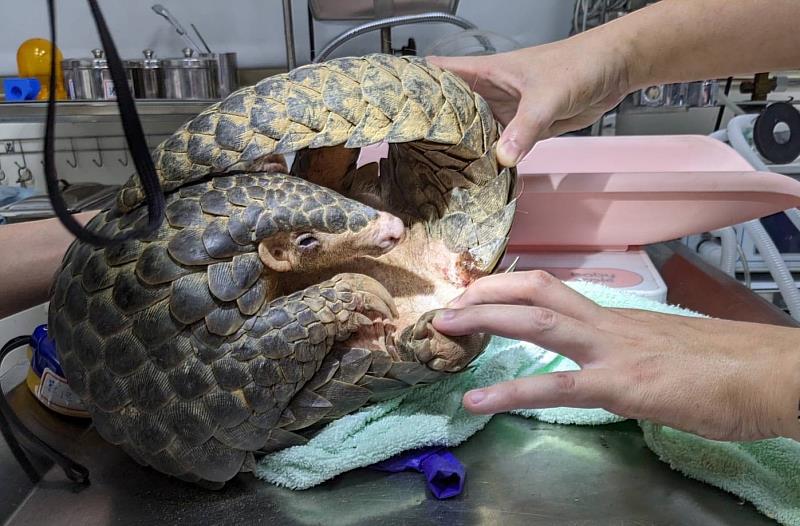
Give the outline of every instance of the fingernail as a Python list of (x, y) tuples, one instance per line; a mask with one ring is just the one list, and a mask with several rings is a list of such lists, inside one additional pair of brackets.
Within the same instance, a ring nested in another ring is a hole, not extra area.
[(486, 397), (485, 391), (479, 390), (468, 392), (466, 396), (470, 403), (477, 405), (481, 403)]
[(525, 154), (519, 146), (514, 138), (509, 138), (501, 137), (497, 146), (497, 156), (500, 163), (506, 166), (516, 166), (521, 161)]
[(433, 318), (444, 321), (448, 321), (454, 319), (456, 315), (455, 310), (449, 309), (440, 309)]

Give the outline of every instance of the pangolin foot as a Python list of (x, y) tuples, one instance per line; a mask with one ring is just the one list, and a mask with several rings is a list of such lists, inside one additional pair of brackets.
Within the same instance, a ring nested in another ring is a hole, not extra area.
[(453, 337), (442, 334), (433, 327), (432, 321), (437, 311), (433, 310), (423, 314), (415, 324), (406, 328), (401, 335), (399, 345), (407, 352), (411, 351), (417, 360), (433, 370), (447, 372), (458, 372), (468, 365), (484, 348), (487, 336), (482, 334)]

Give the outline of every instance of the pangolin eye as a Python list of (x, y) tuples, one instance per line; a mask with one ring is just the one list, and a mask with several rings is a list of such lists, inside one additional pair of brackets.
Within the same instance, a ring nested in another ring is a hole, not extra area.
[(302, 234), (296, 238), (296, 243), (298, 247), (305, 250), (309, 250), (315, 248), (320, 244), (317, 238), (310, 234)]

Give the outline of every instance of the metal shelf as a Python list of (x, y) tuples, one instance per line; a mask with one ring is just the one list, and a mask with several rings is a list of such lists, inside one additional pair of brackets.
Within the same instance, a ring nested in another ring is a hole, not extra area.
[[(95, 121), (100, 119), (109, 118), (115, 120), (119, 118), (119, 111), (116, 101), (58, 101), (57, 108), (57, 119), (62, 120), (78, 121), (85, 120)], [(219, 100), (201, 100), (197, 101), (171, 100), (137, 100), (136, 104), (139, 115), (146, 117), (173, 116), (180, 115), (193, 116)], [(8, 122), (43, 121), (47, 111), (47, 102), (0, 102), (0, 122)]]

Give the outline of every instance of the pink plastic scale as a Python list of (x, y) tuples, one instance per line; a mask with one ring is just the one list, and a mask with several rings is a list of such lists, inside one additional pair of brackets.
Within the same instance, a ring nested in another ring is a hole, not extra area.
[[(800, 205), (800, 183), (789, 177), (769, 172), (757, 172), (729, 146), (705, 136), (666, 136), (564, 137), (541, 141), (519, 165), (517, 216), (512, 227), (508, 250), (501, 267), (517, 260), (517, 270), (543, 268), (565, 280), (578, 279), (601, 282), (613, 287), (625, 288), (665, 302), (666, 287), (646, 254), (639, 246), (679, 238), (761, 217)], [(386, 156), (387, 146), (382, 144), (362, 149), (359, 166)]]

